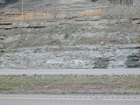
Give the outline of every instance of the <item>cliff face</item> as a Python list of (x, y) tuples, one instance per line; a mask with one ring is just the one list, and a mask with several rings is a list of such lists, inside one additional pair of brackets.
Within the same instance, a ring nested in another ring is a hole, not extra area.
[(41, 0), (43, 1), (36, 0), (32, 0), (32, 2), (26, 2), (30, 0), (25, 0), (24, 5), (23, 18), (21, 11), (21, 1), (8, 5), (5, 9), (1, 10), (0, 19), (0, 68), (30, 69), (56, 69), (60, 68), (65, 69), (71, 69), (69, 68), (78, 69), (107, 68), (140, 68), (140, 55), (139, 57), (140, 49), (140, 23), (139, 18), (140, 14), (138, 14), (140, 10), (139, 5), (131, 6), (130, 7), (125, 5), (125, 7), (118, 5), (112, 5), (107, 1), (100, 0), (93, 2), (86, 0), (50, 0)]
[(0, 3), (5, 4), (15, 3), (16, 2), (20, 0), (0, 0)]
[(0, 3), (5, 3), (5, 1), (4, 0), (0, 0)]
[[(115, 5), (121, 4), (125, 5), (138, 4), (139, 2), (139, 0), (23, 0), (24, 9), (25, 11), (29, 11), (33, 10), (31, 11), (41, 10), (45, 11), (49, 6), (54, 4), (56, 5), (60, 4), (58, 5), (62, 5), (66, 4), (64, 5), (75, 3), (83, 3), (87, 4), (87, 8), (89, 4), (98, 4), (98, 6), (100, 5), (104, 5), (117, 4)], [(6, 3), (2, 4), (1, 4), (0, 8), (5, 10), (6, 11), (21, 11), (21, 8), (22, 0), (5, 0)], [(6, 7), (5, 9), (3, 8)]]
[[(17, 1), (18, 2), (20, 0), (0, 0), (0, 11), (7, 7), (9, 7), (7, 6), (12, 4), (15, 5)], [(9, 8), (8, 10), (10, 10)]]
[(108, 0), (113, 4), (119, 4), (124, 5), (122, 4), (129, 5), (133, 5), (134, 0)]

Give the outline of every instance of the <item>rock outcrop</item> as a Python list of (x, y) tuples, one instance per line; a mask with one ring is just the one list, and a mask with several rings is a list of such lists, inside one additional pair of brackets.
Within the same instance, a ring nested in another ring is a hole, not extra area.
[(140, 53), (134, 53), (136, 54), (132, 54), (127, 57), (127, 61), (124, 63), (126, 64), (128, 68), (140, 68)]

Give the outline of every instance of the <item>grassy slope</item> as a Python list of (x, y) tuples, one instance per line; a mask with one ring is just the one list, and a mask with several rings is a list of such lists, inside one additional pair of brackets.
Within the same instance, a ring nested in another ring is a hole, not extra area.
[(93, 94), (97, 93), (116, 94), (139, 94), (140, 92), (140, 76), (105, 76), (107, 75), (99, 76), (28, 76), (22, 75), (24, 76), (0, 76), (0, 93), (34, 93), (53, 94)]

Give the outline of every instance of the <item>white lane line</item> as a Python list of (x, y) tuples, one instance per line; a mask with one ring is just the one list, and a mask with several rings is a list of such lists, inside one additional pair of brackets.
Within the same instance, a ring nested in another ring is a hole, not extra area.
[(128, 98), (124, 99), (120, 98), (121, 99), (116, 98), (110, 99), (112, 98), (103, 98), (100, 100), (107, 101), (140, 101), (140, 98), (134, 99), (130, 99), (132, 98), (128, 99)]

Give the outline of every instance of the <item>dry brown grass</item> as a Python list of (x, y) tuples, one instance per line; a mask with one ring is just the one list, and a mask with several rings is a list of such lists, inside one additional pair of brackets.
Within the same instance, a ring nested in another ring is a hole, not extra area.
[[(75, 17), (81, 17), (86, 16), (99, 15), (103, 12), (102, 11), (101, 9), (90, 9), (92, 10), (81, 11), (83, 12), (78, 12), (72, 15), (72, 16), (70, 15), (68, 15), (64, 13), (59, 12), (55, 14), (56, 16), (56, 18), (60, 19), (69, 18), (73, 16)], [(55, 17), (53, 16), (54, 14), (50, 12), (26, 12), (28, 13), (24, 13), (23, 16), (24, 20), (41, 20), (39, 19), (45, 20), (52, 19)], [(18, 20), (22, 20), (22, 16), (21, 12), (11, 12), (7, 14), (5, 13), (1, 14), (0, 17), (3, 21), (7, 21)]]

